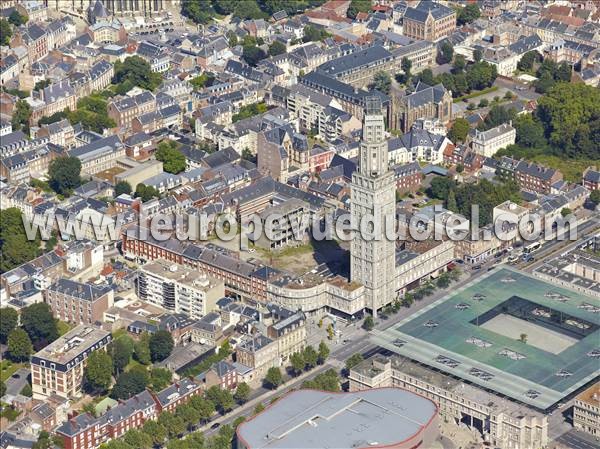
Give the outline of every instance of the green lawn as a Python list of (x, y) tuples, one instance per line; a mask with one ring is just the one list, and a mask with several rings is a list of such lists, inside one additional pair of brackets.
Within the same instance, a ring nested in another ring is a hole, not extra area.
[(0, 362), (0, 380), (4, 382), (9, 378), (19, 369), (25, 365), (20, 363), (15, 363), (8, 360), (4, 360)]
[(60, 336), (64, 335), (65, 334), (74, 328), (74, 326), (69, 323), (60, 320), (56, 320), (57, 322), (57, 328)]
[(549, 155), (538, 155), (531, 158), (533, 161), (554, 169), (558, 169), (563, 173), (565, 180), (576, 183), (580, 183), (583, 172), (589, 166), (597, 165), (599, 162), (589, 159), (570, 159), (566, 160), (557, 156)]
[(121, 328), (114, 331), (112, 333), (113, 340), (116, 340), (126, 335), (127, 335), (127, 331), (125, 328)]
[(498, 90), (500, 88), (497, 86), (493, 86), (479, 91), (472, 92), (469, 94), (458, 97), (453, 100), (454, 103), (458, 103), (462, 101), (474, 98), (494, 92)]

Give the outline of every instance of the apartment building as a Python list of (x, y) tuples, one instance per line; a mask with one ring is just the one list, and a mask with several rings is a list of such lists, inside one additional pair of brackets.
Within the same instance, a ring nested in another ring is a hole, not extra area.
[(64, 111), (67, 108), (74, 111), (76, 108), (77, 98), (74, 90), (71, 86), (69, 80), (63, 80), (52, 84), (39, 91), (39, 101), (34, 101), (32, 107), (32, 112), (30, 120), (31, 123), (37, 123), (39, 119), (45, 116), (50, 116), (58, 112)]
[(267, 336), (277, 342), (279, 356), (282, 364), (286, 362), (292, 354), (302, 351), (306, 345), (307, 336), (306, 325), (306, 317), (304, 313), (300, 311), (296, 312), (291, 311), (273, 304), (267, 305), (272, 318), (275, 322), (267, 327)]
[[(292, 198), (282, 203), (265, 208), (259, 215), (260, 219), (264, 224), (264, 232), (260, 232), (259, 236), (250, 236), (249, 239), (256, 245), (271, 250), (291, 245), (297, 245), (305, 241), (306, 236), (306, 228), (301, 227), (303, 215), (309, 213), (310, 209), (308, 203), (296, 198)], [(278, 217), (275, 221), (272, 217)]]
[(407, 164), (394, 166), (391, 169), (394, 173), (396, 185), (396, 189), (398, 193), (403, 194), (409, 192), (414, 192), (419, 189), (423, 176), (421, 168), (418, 162), (417, 161)]
[(116, 166), (117, 160), (125, 156), (125, 146), (117, 135), (113, 135), (96, 140), (84, 145), (72, 149), (68, 151), (69, 155), (78, 158), (81, 162), (81, 172), (87, 174), (92, 175)]
[(69, 323), (86, 324), (102, 323), (103, 319), (103, 315), (106, 310), (113, 306), (114, 302), (114, 293), (113, 289), (107, 286), (99, 286), (91, 284), (83, 283), (64, 278), (60, 278), (55, 283), (51, 284), (44, 293), (45, 301), (51, 308), (54, 316)]
[(15, 154), (11, 156), (5, 157), (0, 160), (0, 174), (7, 179), (9, 183), (16, 185), (29, 182), (32, 178), (39, 179), (46, 175), (51, 161), (61, 154), (61, 149), (52, 144), (48, 144), (41, 147)]
[(48, 138), (51, 143), (62, 147), (69, 148), (75, 145), (75, 132), (73, 127), (66, 118), (59, 121), (48, 124), (41, 125), (36, 134), (36, 138)]
[(386, 387), (398, 387), (421, 395), (430, 399), (438, 405), (441, 418), (449, 422), (464, 423), (473, 431), (478, 431), (487, 438), (495, 447), (504, 448), (535, 449), (546, 446), (549, 442), (548, 435), (548, 422), (546, 416), (537, 411), (498, 396), (456, 379), (400, 356), (385, 357), (378, 355), (361, 363), (350, 370), (350, 391), (360, 391), (368, 389)]
[(280, 366), (280, 361), (277, 342), (261, 334), (251, 336), (247, 336), (240, 342), (236, 348), (236, 361), (253, 369), (251, 380), (256, 382), (262, 380), (265, 376), (269, 368)]
[(600, 383), (596, 383), (576, 397), (573, 409), (573, 426), (577, 429), (595, 436), (600, 435)]
[(163, 259), (158, 259), (139, 268), (137, 284), (137, 294), (143, 300), (176, 313), (182, 313), (193, 319), (199, 319), (216, 309), (216, 302), (225, 295), (223, 282), (207, 276), (206, 274), (185, 266), (176, 264)]
[(110, 333), (101, 329), (87, 325), (80, 325), (53, 342), (31, 357), (32, 387), (34, 399), (44, 399), (55, 394), (61, 397), (70, 399), (80, 397), (84, 371), (88, 357), (92, 352), (105, 349), (108, 344), (113, 340)]
[(436, 2), (430, 1), (422, 1), (415, 7), (410, 7), (406, 9), (403, 20), (403, 34), (410, 38), (429, 41), (436, 42), (452, 34), (456, 28), (456, 11), (453, 9)]
[(114, 74), (114, 65), (108, 61), (103, 59), (95, 63), (87, 72), (73, 74), (71, 77), (71, 83), (76, 92), (78, 98), (79, 98), (89, 95), (95, 91), (104, 89), (110, 84)]
[(133, 120), (134, 119), (148, 112), (154, 111), (156, 107), (156, 98), (150, 91), (145, 91), (135, 95), (118, 98), (108, 103), (107, 109), (109, 117), (113, 119), (119, 128), (129, 128)]
[(319, 137), (329, 141), (335, 140), (343, 134), (349, 134), (352, 130), (359, 129), (361, 125), (360, 121), (343, 110), (341, 105), (330, 96), (309, 88), (301, 84), (299, 84), (289, 89), (285, 104), (291, 114), (298, 118), (300, 122), (300, 129), (304, 131), (317, 133)]
[(563, 175), (559, 170), (549, 168), (525, 161), (526, 160), (521, 160), (517, 165), (514, 173), (515, 179), (522, 189), (529, 190), (539, 193), (550, 194), (552, 184), (563, 179)]
[(509, 122), (490, 129), (486, 131), (480, 131), (476, 129), (472, 130), (469, 135), (471, 147), (476, 153), (490, 158), (500, 150), (514, 144), (516, 140), (516, 131), (511, 122)]

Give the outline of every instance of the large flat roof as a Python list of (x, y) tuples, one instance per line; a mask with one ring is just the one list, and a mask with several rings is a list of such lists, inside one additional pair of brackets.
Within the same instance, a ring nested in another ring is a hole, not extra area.
[(382, 388), (349, 393), (335, 393), (313, 390), (298, 390), (288, 394), (248, 421), (241, 424), (237, 431), (238, 438), (245, 442), (245, 447), (254, 449), (259, 448), (350, 448), (393, 445), (408, 440), (423, 431), (437, 414), (437, 407), (431, 400), (402, 389), (394, 388)]
[[(598, 301), (574, 291), (562, 288), (535, 278), (526, 273), (506, 267), (501, 267), (462, 287), (405, 319), (392, 328), (374, 335), (373, 340), (381, 346), (406, 357), (539, 409), (545, 410), (598, 377), (600, 329), (600, 316), (590, 306)], [(550, 351), (538, 342), (546, 338), (563, 338), (570, 341), (562, 351)], [(522, 319), (523, 327), (498, 331), (498, 326), (490, 327), (485, 324), (503, 319), (507, 328)], [(520, 335), (527, 331), (532, 335)]]

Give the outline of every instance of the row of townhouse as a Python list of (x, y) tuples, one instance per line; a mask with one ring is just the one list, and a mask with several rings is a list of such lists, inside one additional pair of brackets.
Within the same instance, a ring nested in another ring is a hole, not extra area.
[(125, 401), (121, 402), (108, 410), (105, 414), (97, 418), (88, 413), (73, 416), (56, 429), (56, 434), (63, 439), (64, 449), (94, 449), (111, 440), (122, 437), (128, 430), (140, 428), (145, 422), (157, 419), (161, 412), (174, 412), (177, 407), (188, 402), (191, 398), (200, 394), (203, 390), (203, 385), (190, 379), (185, 378), (156, 393), (146, 390)]

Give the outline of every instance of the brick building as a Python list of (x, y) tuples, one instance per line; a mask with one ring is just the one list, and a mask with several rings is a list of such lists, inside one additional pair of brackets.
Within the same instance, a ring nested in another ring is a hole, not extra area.
[(106, 310), (114, 305), (114, 292), (109, 286), (98, 286), (91, 284), (86, 284), (63, 278), (60, 278), (45, 291), (45, 302), (49, 304), (55, 317), (67, 322), (81, 324), (91, 324), (103, 321), (103, 315)]

